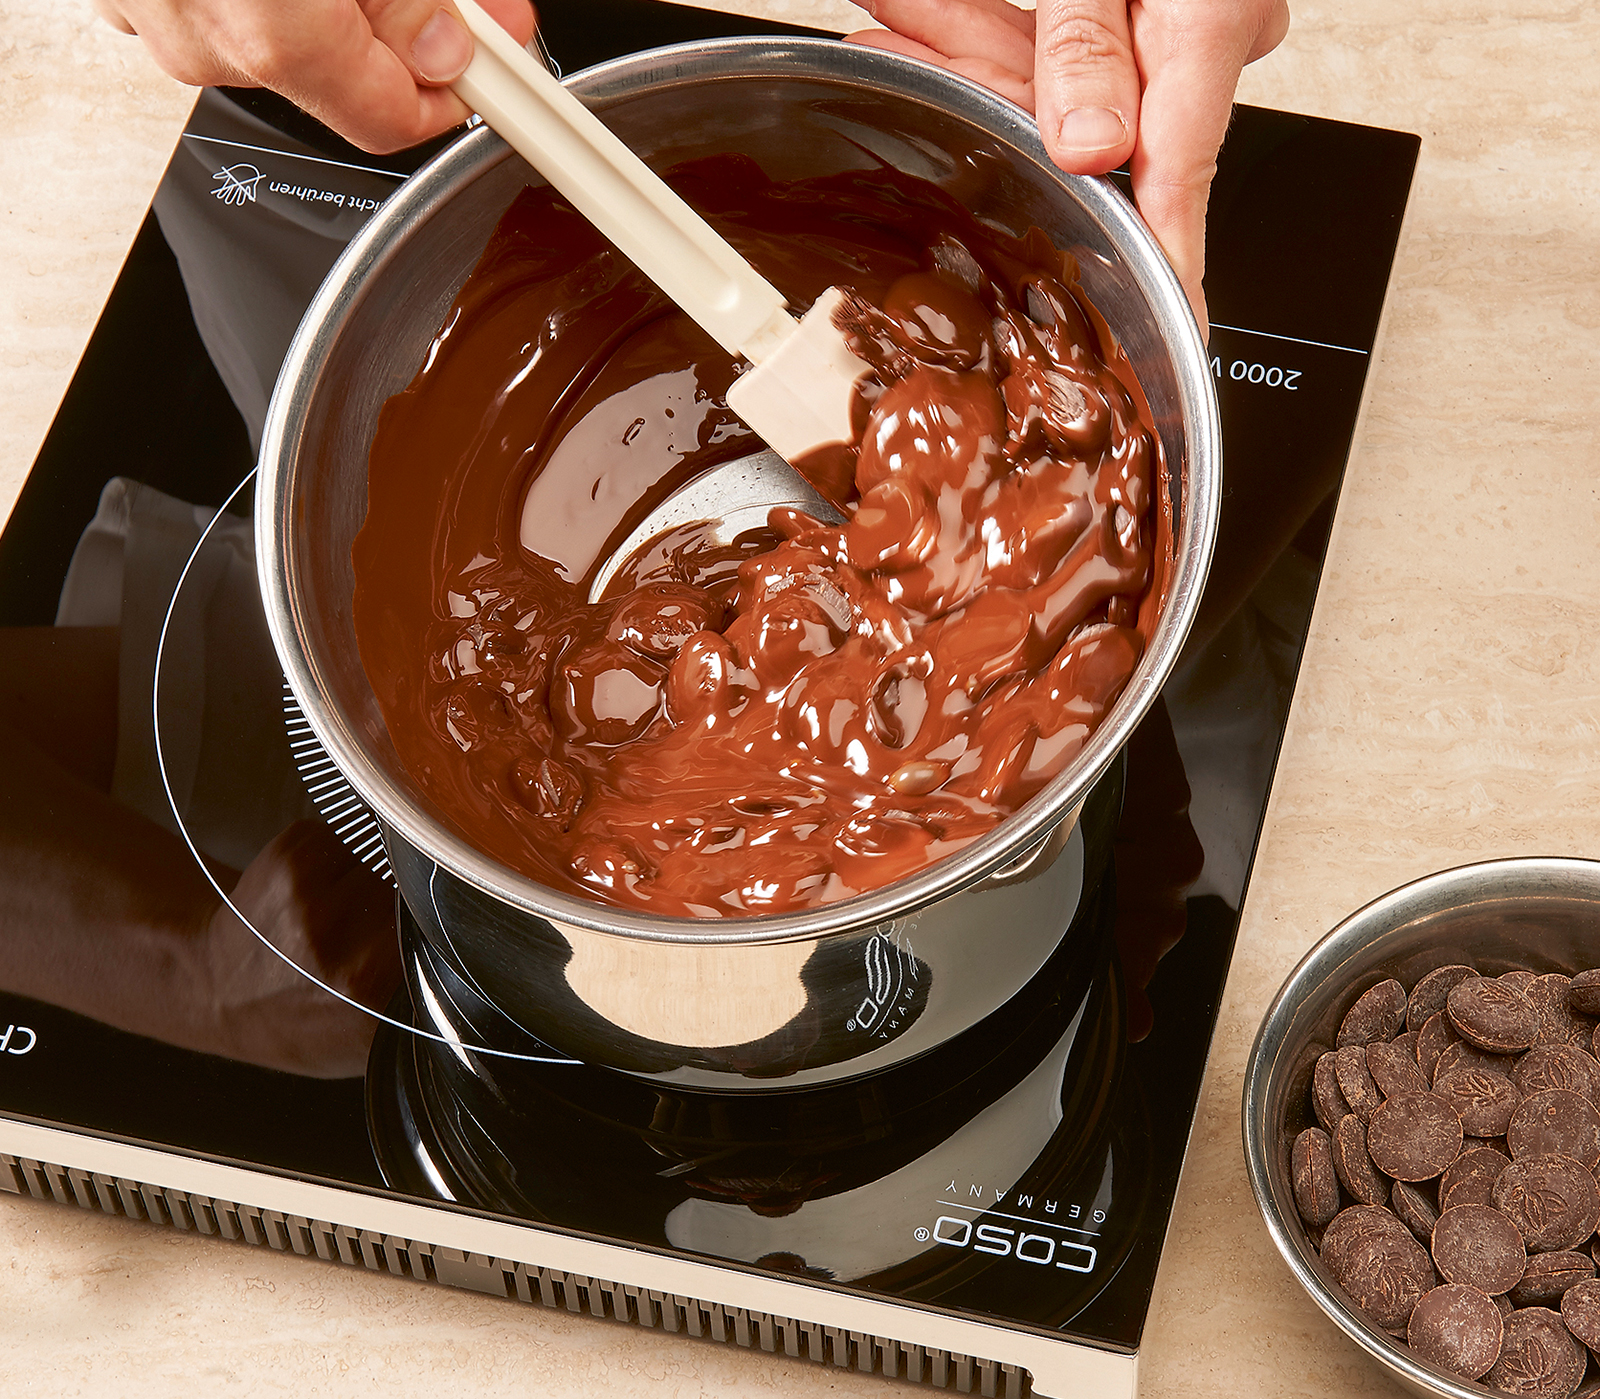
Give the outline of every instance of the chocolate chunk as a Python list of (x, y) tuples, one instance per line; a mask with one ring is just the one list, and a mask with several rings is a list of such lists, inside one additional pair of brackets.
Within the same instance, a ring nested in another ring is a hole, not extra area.
[(1582, 1381), (1587, 1363), (1587, 1354), (1570, 1333), (1557, 1313), (1541, 1306), (1516, 1310), (1503, 1320), (1504, 1331), (1499, 1359), (1483, 1377), (1484, 1383), (1505, 1393), (1548, 1399), (1570, 1399)]
[(1441, 1013), (1430, 1018), (1418, 1032), (1416, 1054), (1421, 1071), (1431, 1084), (1435, 1076), (1437, 1062), (1442, 1052), (1450, 1045), (1459, 1041), (1446, 1016)]
[(1328, 1225), (1338, 1212), (1340, 1204), (1339, 1181), (1336, 1174), (1331, 1138), (1319, 1128), (1307, 1128), (1296, 1137), (1291, 1152), (1292, 1181), (1297, 1207), (1306, 1223), (1319, 1228)]
[(1436, 1177), (1455, 1160), (1461, 1150), (1463, 1131), (1460, 1116), (1450, 1104), (1430, 1092), (1409, 1092), (1387, 1098), (1373, 1112), (1367, 1125), (1366, 1146), (1375, 1166), (1393, 1179), (1415, 1182)]
[(1493, 1205), (1505, 1213), (1520, 1232), (1530, 1252), (1567, 1250), (1585, 1242), (1600, 1222), (1600, 1191), (1592, 1174), (1577, 1161), (1561, 1155), (1528, 1156), (1510, 1163), (1493, 1188)]
[(1527, 1251), (1515, 1225), (1505, 1214), (1490, 1206), (1468, 1204), (1442, 1210), (1431, 1237), (1431, 1254), (1441, 1276), (1450, 1282), (1467, 1284), (1491, 1295), (1507, 1292), (1521, 1280), (1527, 1265)]
[(1474, 1067), (1460, 1067), (1436, 1077), (1433, 1092), (1457, 1111), (1466, 1134), (1481, 1137), (1496, 1137), (1504, 1134), (1520, 1101), (1520, 1095), (1509, 1077)]
[(1365, 1125), (1355, 1113), (1349, 1113), (1338, 1125), (1332, 1139), (1334, 1168), (1338, 1179), (1352, 1198), (1366, 1206), (1380, 1206), (1388, 1200), (1390, 1184), (1377, 1170), (1368, 1150)]
[(1580, 972), (1572, 978), (1569, 988), (1569, 1006), (1576, 1013), (1600, 1018), (1600, 969)]
[(1581, 1094), (1592, 1103), (1600, 1103), (1600, 1064), (1584, 1049), (1571, 1044), (1536, 1046), (1517, 1058), (1512, 1068), (1512, 1079), (1524, 1097), (1552, 1088), (1563, 1088)]
[(1413, 1054), (1399, 1040), (1392, 1042), (1372, 1042), (1365, 1047), (1368, 1069), (1380, 1093), (1386, 1098), (1406, 1093), (1426, 1092), (1430, 1088)]
[(1431, 1016), (1444, 1012), (1449, 991), (1462, 981), (1478, 975), (1474, 968), (1459, 964), (1453, 964), (1438, 968), (1424, 975), (1413, 987), (1407, 1000), (1406, 1017), (1406, 1028), (1419, 1031)]
[(1445, 1011), (1453, 1027), (1463, 1039), (1488, 1053), (1505, 1054), (1528, 1048), (1537, 1041), (1540, 1028), (1539, 1012), (1528, 996), (1496, 980), (1476, 976), (1462, 981), (1449, 990)]
[(1349, 1106), (1338, 1086), (1335, 1068), (1336, 1054), (1332, 1051), (1321, 1054), (1314, 1068), (1312, 1082), (1312, 1100), (1314, 1112), (1322, 1128), (1331, 1135), (1336, 1130), (1338, 1123), (1350, 1110)]
[(1562, 1317), (1570, 1332), (1589, 1349), (1600, 1355), (1600, 1280), (1577, 1282), (1563, 1294), (1560, 1307)]
[(1436, 1085), (1442, 1076), (1459, 1068), (1472, 1068), (1498, 1074), (1509, 1079), (1515, 1060), (1514, 1056), (1489, 1054), (1461, 1040), (1457, 1040), (1442, 1051), (1435, 1063), (1431, 1078), (1432, 1083)]
[(1418, 1300), (1435, 1285), (1435, 1274), (1429, 1255), (1388, 1210), (1358, 1205), (1342, 1210), (1325, 1232), (1322, 1256), (1334, 1278), (1355, 1306), (1382, 1329), (1405, 1327)]
[(1391, 978), (1371, 987), (1360, 996), (1345, 1015), (1336, 1038), (1336, 1047), (1365, 1046), (1375, 1041), (1389, 1041), (1404, 1028), (1408, 997), (1400, 982)]
[(1600, 1164), (1600, 1114), (1586, 1097), (1570, 1090), (1553, 1087), (1525, 1099), (1516, 1109), (1507, 1128), (1507, 1143), (1514, 1159), (1541, 1155), (1556, 1154), (1573, 1158), (1591, 1172)]
[(1439, 1188), (1439, 1205), (1441, 1210), (1464, 1204), (1491, 1205), (1494, 1185), (1510, 1163), (1508, 1157), (1490, 1148), (1478, 1148), (1465, 1151), (1443, 1171)]
[(1536, 1305), (1558, 1305), (1561, 1297), (1572, 1286), (1595, 1277), (1595, 1265), (1590, 1255), (1573, 1250), (1532, 1254), (1523, 1277), (1509, 1295), (1513, 1303), (1519, 1306)]
[(1398, 1219), (1425, 1245), (1430, 1242), (1433, 1228), (1438, 1218), (1439, 1210), (1429, 1191), (1418, 1185), (1405, 1181), (1395, 1181), (1391, 1189), (1390, 1207)]
[(1474, 1287), (1449, 1283), (1430, 1290), (1416, 1304), (1408, 1324), (1406, 1341), (1421, 1359), (1469, 1379), (1479, 1379), (1492, 1367), (1499, 1355), (1503, 1336), (1502, 1311), (1489, 1296)]
[(1340, 1090), (1351, 1111), (1365, 1123), (1381, 1099), (1373, 1078), (1367, 1067), (1365, 1046), (1350, 1045), (1336, 1051), (1334, 1062), (1335, 1076)]
[(1537, 1044), (1560, 1044), (1571, 1043), (1586, 1045), (1591, 1042), (1595, 1027), (1594, 1019), (1574, 1014), (1569, 1001), (1571, 978), (1560, 974), (1548, 974), (1535, 978), (1525, 992), (1539, 1013), (1540, 1025)]

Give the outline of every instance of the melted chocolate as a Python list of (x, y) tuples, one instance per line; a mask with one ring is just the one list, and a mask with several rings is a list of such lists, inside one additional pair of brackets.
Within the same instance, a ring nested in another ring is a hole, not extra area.
[(525, 190), (503, 218), (411, 386), (386, 404), (371, 451), (369, 515), (355, 545), (355, 621), (363, 660), (402, 761), (444, 815), (482, 850), (543, 882), (665, 914), (701, 917), (784, 911), (849, 896), (909, 874), (988, 831), (1065, 767), (1094, 731), (1134, 670), (1160, 608), (1171, 543), (1162, 462), (1137, 385), (1102, 323), (1074, 289), (1075, 267), (1036, 230), (1021, 241), (982, 226), (934, 186), (888, 170), (774, 184), (746, 159), (699, 161), (672, 176), (678, 189), (800, 307), (832, 284), (850, 288), (840, 325), (873, 369), (859, 387), (860, 441), (799, 464), (849, 515), (843, 526), (775, 510), (768, 528), (717, 548), (691, 526), (653, 543), (594, 606), (585, 597), (596, 568), (649, 510), (705, 467), (760, 447), (722, 401), (738, 366), (549, 189)]

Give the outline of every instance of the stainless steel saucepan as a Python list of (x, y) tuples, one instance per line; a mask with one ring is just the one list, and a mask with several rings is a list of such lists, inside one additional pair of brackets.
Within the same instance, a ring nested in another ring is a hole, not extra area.
[(351, 543), (365, 516), (368, 450), (383, 401), (406, 386), (501, 213), (535, 175), (487, 128), (473, 131), (439, 155), (392, 197), (350, 245), (317, 295), (289, 352), (263, 431), (256, 519), (261, 584), (272, 633), (292, 688), (318, 738), (381, 821), (400, 888), (431, 946), (482, 997), (528, 1033), (589, 1062), (685, 1085), (745, 1090), (789, 1087), (869, 1073), (926, 1052), (1004, 1006), (1057, 949), (1078, 905), (1086, 871), (1078, 813), (1171, 671), (1198, 605), (1216, 530), (1221, 465), (1216, 403), (1206, 352), (1178, 282), (1132, 207), (1108, 182), (1065, 175), (1048, 161), (1030, 116), (982, 88), (915, 60), (827, 40), (704, 42), (644, 53), (575, 75), (569, 85), (647, 160), (666, 165), (726, 150), (747, 153), (779, 180), (888, 163), (944, 186), (979, 217), (1019, 234), (1035, 224), (1078, 257), (1085, 291), (1122, 341), (1147, 395), (1171, 473), (1175, 566), (1164, 615), (1125, 693), (1080, 756), (1044, 790), (989, 835), (908, 879), (847, 901), (791, 915), (709, 921), (663, 919), (587, 901), (511, 871), (472, 847), (419, 790), (398, 759), (361, 664), (351, 620)]

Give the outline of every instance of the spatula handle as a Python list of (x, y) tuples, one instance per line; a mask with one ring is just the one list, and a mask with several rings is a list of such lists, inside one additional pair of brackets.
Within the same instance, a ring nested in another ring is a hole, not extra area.
[(727, 350), (760, 362), (795, 328), (783, 296), (593, 114), (522, 48), (472, 0), (455, 0), (475, 42), (475, 57), (453, 85), (455, 92), (671, 298)]

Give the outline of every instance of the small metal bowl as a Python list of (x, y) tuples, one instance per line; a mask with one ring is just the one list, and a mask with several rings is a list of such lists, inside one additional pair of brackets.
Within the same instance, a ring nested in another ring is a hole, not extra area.
[(1343, 1015), (1361, 991), (1392, 976), (1408, 988), (1435, 966), (1467, 963), (1490, 975), (1522, 966), (1536, 972), (1574, 972), (1600, 964), (1600, 862), (1556, 858), (1522, 858), (1472, 864), (1435, 874), (1392, 891), (1350, 916), (1320, 941), (1296, 967), (1265, 1014), (1248, 1062), (1243, 1097), (1243, 1146), (1250, 1183), (1270, 1235), (1295, 1277), (1332, 1321), (1408, 1389), (1417, 1395), (1475, 1399), (1494, 1392), (1428, 1364), (1361, 1316), (1321, 1263), (1295, 1207), (1290, 1174), (1290, 1151), (1297, 1132), (1316, 1123), (1309, 1101), (1309, 1082), (1318, 1057), (1332, 1047)]

